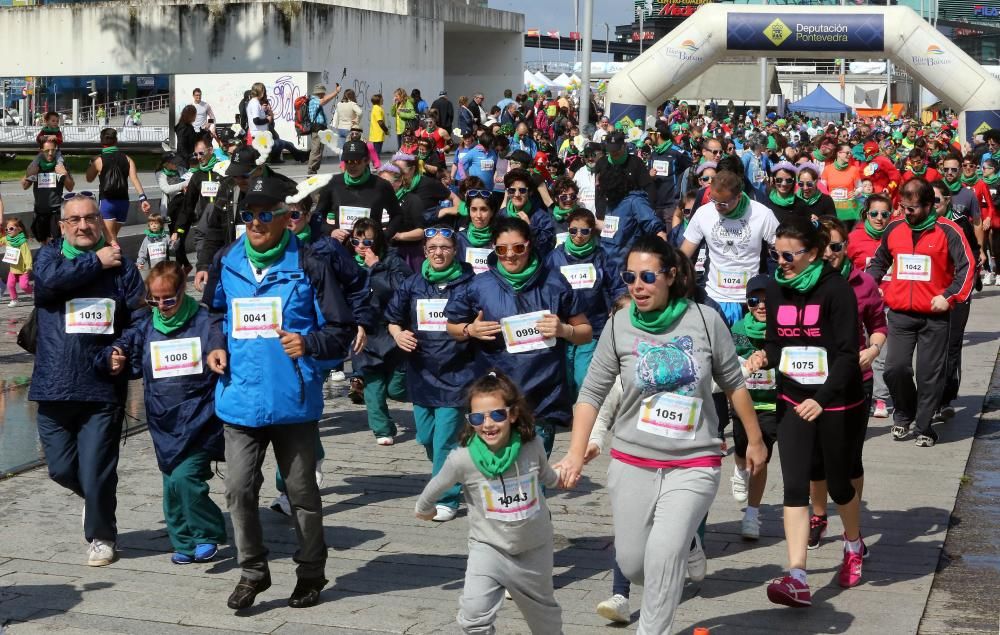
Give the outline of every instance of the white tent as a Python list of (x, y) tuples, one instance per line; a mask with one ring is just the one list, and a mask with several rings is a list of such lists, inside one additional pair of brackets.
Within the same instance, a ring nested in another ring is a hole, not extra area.
[(550, 82), (553, 87), (562, 88), (566, 86), (570, 83), (570, 79), (564, 72)]
[(540, 72), (536, 72), (534, 75), (535, 80), (534, 83), (542, 86), (547, 87), (552, 85), (552, 80), (548, 79), (545, 75)]
[(536, 79), (534, 74), (527, 70), (524, 70), (523, 77), (523, 85), (526, 87), (533, 85), (537, 83), (537, 79)]

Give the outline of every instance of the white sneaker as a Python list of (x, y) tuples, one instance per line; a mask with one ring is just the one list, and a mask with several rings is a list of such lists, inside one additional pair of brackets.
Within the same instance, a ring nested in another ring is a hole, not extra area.
[(291, 518), (292, 512), (289, 500), (286, 493), (281, 492), (270, 505), (270, 509)]
[(384, 446), (389, 446), (394, 445), (394, 439), (391, 437), (378, 437), (376, 440), (377, 445)]
[(743, 539), (750, 540), (758, 540), (760, 536), (760, 528), (761, 522), (759, 516), (751, 517), (745, 514), (741, 522), (741, 535)]
[(344, 372), (339, 370), (333, 370), (329, 375), (328, 380), (333, 383), (341, 383), (346, 381), (346, 376)]
[(17, 307), (20, 305), (20, 304), (19, 300), (13, 299), (8, 303), (8, 306), (12, 308)]
[(734, 466), (734, 473), (731, 479), (731, 490), (733, 498), (739, 503), (744, 504), (748, 501), (748, 487), (750, 476), (749, 470), (740, 470), (738, 466)]
[(114, 542), (94, 538), (90, 544), (88, 550), (88, 566), (105, 566), (110, 564), (116, 560), (117, 556)]
[(448, 506), (439, 504), (435, 506), (437, 512), (432, 520), (436, 522), (446, 522), (454, 519), (457, 513), (457, 509), (452, 508)]
[(873, 417), (878, 418), (889, 418), (889, 411), (887, 405), (885, 401), (881, 399), (876, 399), (874, 408), (873, 413)]
[(619, 594), (615, 594), (610, 598), (601, 602), (597, 606), (597, 614), (606, 619), (619, 623), (629, 623), (631, 614), (629, 606), (629, 599), (624, 596)]
[(695, 533), (694, 540), (694, 546), (689, 552), (687, 564), (687, 572), (689, 579), (693, 582), (699, 582), (703, 581), (707, 573), (707, 558), (702, 546), (699, 536)]
[(991, 286), (996, 284), (997, 277), (994, 272), (984, 272), (983, 277), (983, 285), (987, 286)]
[(322, 486), (324, 478), (322, 467), (325, 460), (321, 459), (316, 461), (315, 472), (317, 486)]

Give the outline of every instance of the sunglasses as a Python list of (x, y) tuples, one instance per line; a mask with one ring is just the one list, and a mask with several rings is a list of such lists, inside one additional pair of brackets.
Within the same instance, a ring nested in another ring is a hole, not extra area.
[(351, 244), (355, 247), (362, 246), (362, 245), (369, 248), (373, 246), (375, 240), (371, 239), (367, 239), (351, 238), (350, 240)]
[(6, 232), (8, 233), (17, 232), (21, 231), (19, 227), (15, 226), (10, 226), (6, 228)]
[[(966, 163), (962, 163), (962, 167), (975, 167), (977, 166), (973, 163), (965, 162)], [(946, 170), (941, 170), (944, 171)]]
[(710, 175), (705, 175), (700, 177), (699, 176), (699, 181), (703, 183), (711, 183), (714, 177)]
[(815, 186), (815, 182), (813, 181), (801, 181), (801, 180), (797, 182), (799, 186), (807, 189), (816, 187)]
[(570, 201), (576, 199), (577, 195), (574, 193), (571, 192), (567, 193), (559, 194), (558, 199), (561, 201)]
[(510, 252), (514, 255), (522, 255), (527, 251), (529, 243), (518, 243), (520, 244), (506, 245), (495, 245), (494, 250), (497, 255), (501, 257), (506, 257)]
[(93, 191), (84, 190), (86, 191), (72, 192), (63, 194), (63, 201), (69, 201), (75, 199), (73, 198), (82, 197), (96, 200), (97, 197)]
[(628, 270), (620, 272), (620, 277), (625, 284), (630, 286), (636, 283), (637, 278), (646, 284), (652, 284), (655, 282), (657, 275), (666, 273), (667, 269), (660, 269), (662, 270), (655, 271), (645, 270), (638, 273)]
[(206, 155), (206, 151), (195, 151), (194, 153), (193, 151), (193, 156), (198, 157), (202, 157)]
[(305, 214), (305, 212), (298, 210), (294, 210), (289, 212), (289, 216), (291, 220), (296, 221), (300, 220)]
[(465, 197), (468, 200), (475, 198), (480, 198), (489, 199), (492, 193), (491, 191), (487, 190), (474, 189), (466, 192)]
[(761, 304), (765, 302), (764, 298), (760, 298), (755, 296), (751, 296), (747, 298), (747, 304), (748, 308), (753, 309), (757, 307)]
[(833, 242), (829, 243), (829, 247), (832, 253), (839, 253), (843, 251), (846, 246), (846, 241), (842, 241), (838, 242)]
[(509, 195), (513, 195), (518, 194), (523, 195), (528, 192), (528, 187), (521, 187), (517, 188), (513, 187), (510, 187), (506, 190)]
[(509, 411), (509, 408), (505, 407), (506, 408), (497, 409), (486, 412), (467, 413), (466, 418), (470, 425), (478, 427), (484, 423), (487, 416), (495, 422), (500, 423), (507, 420)]
[(887, 220), (887, 219), (891, 218), (891, 211), (868, 211), (868, 218), (875, 219), (879, 218)]
[(779, 257), (787, 263), (792, 263), (795, 259), (796, 256), (806, 253), (809, 250), (804, 248), (800, 250), (793, 252), (784, 251), (779, 253), (776, 249), (770, 247), (769, 252), (770, 258), (774, 261), (779, 261)]
[(248, 210), (243, 211), (239, 214), (242, 220), (245, 224), (250, 224), (256, 219), (265, 224), (272, 222), (275, 216), (283, 215), (288, 212), (287, 208), (278, 208), (280, 209), (264, 211), (255, 213)]
[(940, 197), (937, 196), (934, 198), (934, 202), (937, 206), (946, 200), (948, 200), (952, 197), (948, 196), (944, 196)]
[(425, 238), (429, 239), (439, 235), (443, 236), (445, 238), (452, 238), (455, 233), (453, 229), (447, 228), (435, 228), (431, 227), (424, 230), (424, 234)]
[(776, 184), (787, 185), (791, 185), (795, 183), (795, 178), (775, 178), (774, 181)]
[(921, 210), (923, 208), (920, 206), (912, 206), (908, 205), (900, 204), (900, 208), (905, 212), (914, 213)]
[(590, 236), (593, 230), (588, 227), (583, 228), (571, 227), (568, 229), (568, 233), (573, 236), (579, 235), (584, 236)]
[(724, 152), (721, 150), (709, 150), (706, 152), (708, 152), (713, 155), (718, 156), (722, 154)]
[(179, 295), (166, 298), (157, 298), (151, 295), (147, 295), (145, 299), (146, 303), (151, 306), (158, 306), (162, 309), (170, 309), (177, 305), (179, 299)]
[[(960, 172), (960, 168), (940, 168), (940, 172), (944, 174), (958, 173)], [(962, 167), (971, 167), (973, 166), (967, 164)]]
[(694, 211), (692, 207), (686, 207), (682, 209), (682, 214), (685, 216), (690, 216), (693, 212)]

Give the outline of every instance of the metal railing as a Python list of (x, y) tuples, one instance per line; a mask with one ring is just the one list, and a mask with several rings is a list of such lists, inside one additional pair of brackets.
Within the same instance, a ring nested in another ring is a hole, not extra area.
[[(134, 110), (141, 112), (168, 111), (170, 107), (170, 94), (159, 94), (150, 96), (128, 100), (122, 100), (97, 104), (97, 110), (104, 108), (104, 114), (107, 119), (125, 116)], [(95, 122), (94, 109), (90, 104), (80, 107), (79, 112), (80, 122)], [(72, 109), (59, 109), (59, 113), (71, 119), (72, 115)]]
[[(122, 126), (117, 128), (119, 145), (132, 145), (139, 144), (148, 145), (161, 143), (169, 137), (168, 126)], [(100, 132), (105, 126), (99, 125), (75, 125), (62, 127), (63, 144), (99, 144)], [(10, 126), (0, 128), (0, 145), (34, 145), (38, 134), (42, 128), (38, 126)]]

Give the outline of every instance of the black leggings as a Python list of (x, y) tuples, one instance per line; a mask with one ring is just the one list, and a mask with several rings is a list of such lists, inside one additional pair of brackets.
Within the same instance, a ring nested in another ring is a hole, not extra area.
[(825, 410), (814, 422), (807, 422), (797, 415), (792, 404), (779, 397), (778, 402), (779, 423), (778, 428), (779, 455), (784, 485), (784, 507), (806, 507), (809, 503), (809, 488), (813, 463), (822, 460), (830, 497), (840, 506), (854, 499), (855, 493), (851, 480), (857, 454), (856, 444), (862, 442), (857, 427), (865, 422), (861, 413), (864, 404), (859, 404), (847, 410)]
[(990, 255), (994, 258), (994, 266), (991, 272), (996, 273), (996, 269), (1000, 266), (1000, 227), (996, 228), (991, 228), (989, 231), (989, 239), (986, 241)]

